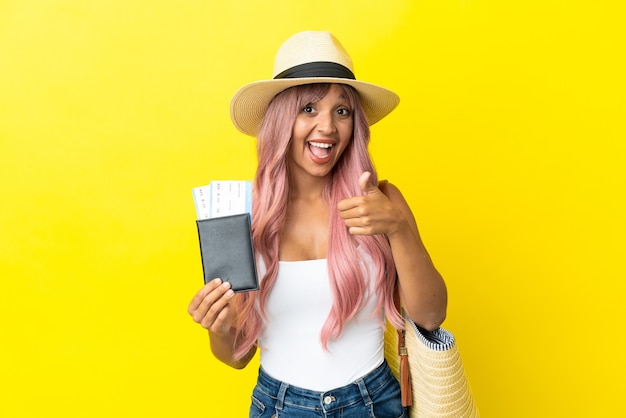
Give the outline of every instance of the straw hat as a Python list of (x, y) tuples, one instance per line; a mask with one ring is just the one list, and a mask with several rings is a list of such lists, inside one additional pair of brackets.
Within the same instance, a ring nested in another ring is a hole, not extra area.
[(352, 86), (359, 94), (361, 102), (370, 125), (374, 124), (393, 110), (399, 104), (399, 97), (391, 91), (376, 85), (355, 79), (352, 61), (348, 53), (334, 36), (328, 32), (305, 31), (294, 35), (285, 41), (276, 54), (272, 79), (253, 82), (245, 85), (236, 92), (231, 101), (230, 111), (232, 120), (237, 129), (248, 135), (255, 136), (257, 133), (269, 103), (278, 93), (292, 86), (314, 83), (340, 83)]

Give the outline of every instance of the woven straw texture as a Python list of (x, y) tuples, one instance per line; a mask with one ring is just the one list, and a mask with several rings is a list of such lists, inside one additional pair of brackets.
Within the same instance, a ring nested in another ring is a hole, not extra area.
[[(446, 417), (478, 418), (479, 414), (467, 379), (465, 375), (461, 358), (458, 348), (451, 333), (441, 328), (433, 334), (423, 333), (409, 319), (405, 318), (406, 338), (412, 385), (413, 404), (409, 409), (409, 418)], [(387, 323), (385, 334), (385, 356), (390, 367), (395, 375), (399, 376), (398, 336), (394, 327)]]
[[(354, 87), (358, 93), (369, 124), (372, 125), (380, 120), (393, 110), (399, 103), (399, 97), (393, 92), (377, 85), (359, 80), (333, 77), (318, 77), (308, 76), (304, 78), (287, 78), (262, 80), (249, 83), (240, 88), (232, 97), (230, 107), (231, 118), (236, 128), (247, 135), (256, 136), (270, 102), (278, 93), (290, 87), (313, 83), (341, 83)], [(285, 41), (278, 50), (274, 63), (273, 77), (284, 71), (299, 65), (315, 62), (327, 62), (339, 64), (354, 72), (352, 59), (338, 40), (330, 32), (305, 31), (294, 35)]]

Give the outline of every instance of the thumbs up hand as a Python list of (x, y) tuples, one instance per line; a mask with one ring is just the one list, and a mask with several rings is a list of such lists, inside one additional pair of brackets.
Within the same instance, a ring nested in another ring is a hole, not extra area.
[(363, 195), (345, 199), (339, 202), (338, 207), (339, 213), (348, 228), (350, 234), (355, 235), (368, 235), (391, 234), (396, 231), (403, 218), (402, 213), (398, 210), (381, 190), (370, 182), (371, 172), (363, 172), (359, 179), (359, 186), (363, 193)]

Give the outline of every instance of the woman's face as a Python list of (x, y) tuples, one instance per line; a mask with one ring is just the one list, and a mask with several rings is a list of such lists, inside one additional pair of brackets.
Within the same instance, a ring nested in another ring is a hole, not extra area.
[(330, 174), (334, 166), (352, 139), (354, 119), (352, 107), (342, 88), (336, 84), (332, 84), (327, 94), (319, 100), (304, 106), (299, 112), (294, 123), (289, 153), (291, 173), (295, 175), (301, 173), (319, 177), (324, 177)]

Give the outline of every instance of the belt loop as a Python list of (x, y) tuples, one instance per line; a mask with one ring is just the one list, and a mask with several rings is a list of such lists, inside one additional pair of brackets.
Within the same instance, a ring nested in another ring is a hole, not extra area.
[(281, 381), (280, 386), (277, 395), (276, 406), (276, 410), (282, 410), (284, 406), (284, 401), (286, 396), (286, 392), (289, 386), (289, 385)]
[(369, 394), (368, 390), (363, 379), (361, 378), (355, 382), (358, 386), (366, 406), (368, 406), (368, 407), (373, 404), (373, 402), (370, 397)]

